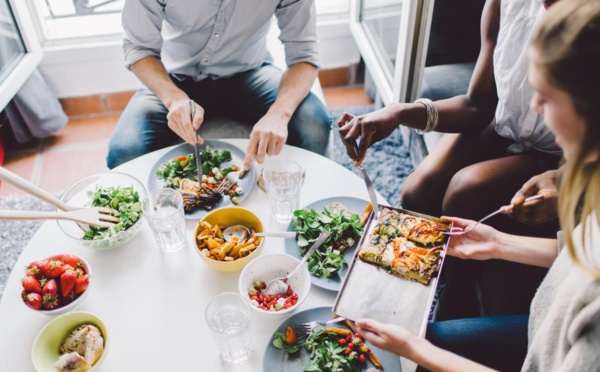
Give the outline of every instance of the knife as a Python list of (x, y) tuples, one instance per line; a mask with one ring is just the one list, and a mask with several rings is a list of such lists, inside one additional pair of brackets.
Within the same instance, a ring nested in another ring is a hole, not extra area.
[[(203, 174), (201, 157), (200, 150), (200, 146), (198, 142), (198, 134), (196, 130), (196, 132), (195, 155), (198, 175), (198, 182), (200, 186), (202, 183), (202, 176)], [(190, 104), (191, 114), (192, 125), (193, 125), (193, 121), (195, 114), (195, 105), (193, 100), (190, 100)]]

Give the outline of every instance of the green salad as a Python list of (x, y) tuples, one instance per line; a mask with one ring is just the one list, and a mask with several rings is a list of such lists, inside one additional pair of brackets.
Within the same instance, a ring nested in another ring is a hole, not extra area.
[(102, 228), (89, 225), (90, 230), (86, 231), (83, 237), (84, 240), (100, 240), (108, 238), (122, 231), (126, 230), (136, 223), (142, 214), (141, 203), (138, 192), (131, 187), (104, 187), (106, 188), (99, 187), (94, 191), (89, 191), (88, 196), (91, 200), (91, 206), (98, 207), (105, 207), (112, 208), (118, 212), (114, 215), (120, 218), (120, 222), (109, 228)]
[(300, 254), (304, 255), (318, 238), (322, 231), (326, 230), (331, 234), (325, 242), (308, 260), (308, 266), (309, 270), (314, 276), (327, 278), (339, 271), (346, 262), (342, 255), (345, 249), (354, 245), (360, 237), (362, 232), (361, 220), (359, 214), (353, 214), (335, 207), (325, 206), (323, 212), (318, 212), (313, 209), (307, 210), (298, 210), (294, 212), (292, 227), (293, 231), (298, 234), (297, 243), (300, 248)]
[[(197, 176), (196, 158), (194, 154), (190, 154), (177, 157), (162, 165), (157, 169), (156, 174), (158, 178), (165, 181), (167, 187), (177, 188), (182, 178), (189, 178), (201, 182)], [(233, 170), (230, 166), (221, 170), (221, 164), (232, 160), (231, 152), (227, 150), (212, 150), (208, 145), (205, 149), (201, 149), (200, 154), (202, 162), (202, 170), (204, 175), (212, 174), (215, 167), (219, 170), (220, 175), (225, 176)]]

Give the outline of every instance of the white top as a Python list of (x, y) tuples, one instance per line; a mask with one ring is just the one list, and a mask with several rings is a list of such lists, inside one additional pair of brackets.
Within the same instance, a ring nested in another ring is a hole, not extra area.
[(497, 133), (501, 136), (515, 141), (514, 145), (510, 146), (509, 152), (518, 153), (532, 149), (544, 152), (560, 154), (562, 150), (554, 143), (554, 136), (544, 123), (543, 117), (530, 109), (530, 102), (534, 92), (528, 82), (527, 73), (528, 69), (527, 48), (534, 26), (538, 22), (545, 12), (540, 0), (502, 0), (501, 5), (501, 12), (500, 29), (494, 55), (494, 73), (499, 101), (497, 107), (495, 115)]
[[(597, 371), (600, 367), (600, 299), (600, 281), (596, 280), (575, 265), (567, 249), (563, 248), (537, 291), (531, 306), (531, 313), (529, 321), (529, 349), (522, 371)], [(596, 264), (600, 263), (600, 227), (595, 215), (589, 217), (586, 232), (586, 242), (593, 253)], [(573, 231), (575, 248), (580, 250), (581, 244), (582, 224)]]
[[(89, 288), (89, 294), (78, 310), (94, 313), (105, 322), (109, 335), (109, 348), (98, 371), (261, 371), (264, 351), (274, 332), (286, 318), (275, 319), (265, 318), (253, 313), (253, 338), (255, 350), (250, 359), (235, 366), (229, 366), (222, 363), (204, 318), (205, 307), (211, 298), (222, 292), (238, 292), (239, 273), (226, 273), (215, 271), (199, 258), (193, 248), (193, 232), (197, 221), (187, 220), (188, 247), (178, 252), (166, 255), (160, 253), (149, 227), (145, 222), (139, 233), (127, 244), (108, 251), (96, 251), (83, 247), (60, 231), (56, 221), (45, 222), (32, 239), (19, 257), (9, 278), (0, 305), (0, 372), (21, 372), (34, 370), (30, 354), (35, 337), (52, 318), (29, 309), (20, 299), (23, 268), (33, 261), (61, 253), (72, 253), (84, 257), (92, 267), (92, 278)], [(369, 200), (363, 180), (333, 161), (308, 151), (285, 145), (280, 156), (298, 162), (306, 171), (306, 178), (300, 195), (300, 205), (304, 206), (321, 199), (336, 196), (350, 196)], [(280, 231), (288, 228), (273, 218), (266, 194), (255, 186), (240, 206), (250, 209), (261, 218), (267, 231)], [(114, 169), (131, 174), (147, 185), (150, 169), (171, 147), (144, 155)], [(333, 306), (335, 293), (312, 286), (307, 298), (298, 311), (325, 306)], [(267, 238), (261, 254), (284, 253), (284, 239)], [(247, 147), (248, 139), (225, 140), (243, 150)], [(386, 202), (379, 197), (380, 204)]]

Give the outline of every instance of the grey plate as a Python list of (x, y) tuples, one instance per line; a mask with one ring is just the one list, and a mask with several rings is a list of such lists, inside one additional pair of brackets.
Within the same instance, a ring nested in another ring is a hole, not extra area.
[[(333, 202), (337, 202), (343, 204), (351, 211), (356, 214), (361, 214), (367, 206), (368, 202), (364, 200), (352, 197), (333, 197), (316, 201), (301, 209), (314, 209), (318, 212), (322, 212), (326, 204)], [(339, 291), (347, 272), (348, 266), (344, 264), (341, 269), (335, 274), (328, 278), (322, 278), (311, 275), (311, 281), (313, 285), (328, 290), (335, 291)], [(295, 257), (301, 258), (300, 251), (295, 239), (286, 239), (284, 248), (286, 253)], [(354, 252), (360, 239), (356, 239), (355, 245), (346, 249), (342, 255), (349, 264), (353, 258)], [(286, 231), (293, 231), (291, 222)]]
[[(186, 143), (183, 143), (164, 154), (155, 164), (152, 168), (150, 172), (148, 183), (149, 190), (153, 190), (163, 186), (165, 183), (156, 176), (157, 169), (163, 164), (179, 156), (186, 155), (194, 153), (194, 146)], [(232, 161), (223, 163), (220, 168), (225, 168), (230, 165), (237, 165), (241, 170), (245, 155), (241, 149), (228, 143), (216, 140), (205, 140), (204, 144), (200, 146), (204, 150), (208, 145), (211, 149), (222, 150), (226, 150), (231, 151)], [(253, 165), (243, 179), (239, 180), (238, 185), (245, 191), (240, 197), (242, 205), (244, 200), (249, 194), (255, 184), (256, 178), (256, 171)], [(210, 212), (203, 209), (198, 208), (193, 211), (185, 214), (185, 219), (199, 220)], [(225, 196), (220, 202), (215, 205), (211, 211), (226, 206), (234, 205), (228, 196)]]
[[(274, 371), (285, 372), (299, 372), (304, 370), (304, 366), (309, 362), (309, 354), (305, 348), (302, 348), (297, 354), (290, 356), (286, 351), (275, 348), (272, 344), (272, 339), (270, 339), (264, 354), (263, 367), (263, 372), (270, 372)], [(298, 313), (290, 317), (280, 325), (277, 331), (285, 333), (286, 326), (313, 321), (326, 321), (330, 320), (332, 315), (331, 308), (327, 307), (321, 307), (306, 310)], [(390, 372), (401, 371), (400, 360), (398, 356), (394, 354), (380, 349), (373, 346), (367, 342), (367, 346), (371, 348), (383, 366), (383, 371)], [(367, 362), (363, 369), (365, 371), (369, 368), (374, 367), (371, 362)], [(331, 326), (344, 328), (348, 328), (342, 323), (337, 323)]]

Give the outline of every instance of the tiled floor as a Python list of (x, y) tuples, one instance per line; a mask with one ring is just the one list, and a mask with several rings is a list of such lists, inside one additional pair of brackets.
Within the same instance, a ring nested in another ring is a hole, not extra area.
[[(73, 182), (86, 176), (107, 170), (105, 159), (110, 136), (119, 118), (119, 111), (114, 111), (107, 115), (96, 114), (85, 117), (80, 116), (69, 121), (66, 127), (55, 133), (52, 137), (18, 146), (8, 146), (4, 167), (52, 193), (58, 193), (65, 190)], [(324, 93), (326, 102), (329, 109), (358, 105), (368, 105), (373, 103), (364, 93), (362, 87), (347, 87), (325, 88)], [(3, 183), (0, 186), (0, 196), (23, 193), (11, 185)], [(109, 109), (118, 110), (125, 107), (117, 101), (107, 102)], [(73, 115), (77, 114), (77, 107), (65, 107), (65, 111)]]

